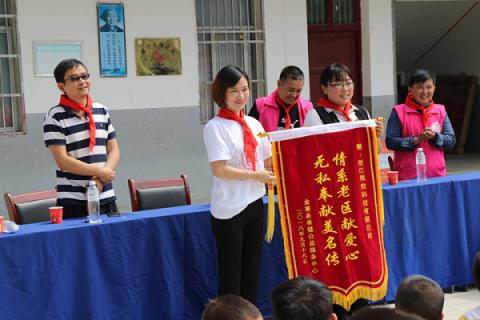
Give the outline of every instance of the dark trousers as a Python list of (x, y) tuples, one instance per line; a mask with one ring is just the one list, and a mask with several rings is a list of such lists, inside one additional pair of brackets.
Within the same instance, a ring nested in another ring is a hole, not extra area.
[(211, 223), (216, 242), (219, 279), (219, 284), (218, 295), (231, 294), (236, 294), (255, 304), (257, 300), (260, 259), (263, 237), (263, 223), (264, 217), (263, 200), (260, 198), (252, 203), (240, 213), (230, 219), (217, 219), (212, 216)]
[[(86, 217), (88, 214), (87, 206), (85, 204), (84, 206), (80, 205), (66, 205), (58, 204), (58, 199), (57, 201), (57, 205), (63, 206), (63, 217), (64, 219), (73, 218), (79, 218)], [(114, 201), (107, 204), (101, 205), (100, 208), (100, 213), (103, 214), (108, 214), (117, 213), (118, 209), (115, 201)]]

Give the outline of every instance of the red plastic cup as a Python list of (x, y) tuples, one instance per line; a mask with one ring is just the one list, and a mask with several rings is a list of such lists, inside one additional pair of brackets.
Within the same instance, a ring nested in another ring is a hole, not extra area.
[(388, 181), (389, 185), (396, 185), (398, 182), (398, 171), (388, 171), (387, 173)]
[(57, 207), (51, 207), (49, 208), (51, 221), (52, 224), (58, 224), (62, 223), (63, 219), (63, 207), (59, 206), (55, 206)]
[(0, 216), (0, 233), (3, 233), (4, 227), (4, 217), (2, 216)]

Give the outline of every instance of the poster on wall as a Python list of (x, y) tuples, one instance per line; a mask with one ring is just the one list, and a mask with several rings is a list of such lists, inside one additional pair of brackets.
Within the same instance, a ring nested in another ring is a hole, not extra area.
[(34, 74), (36, 77), (53, 76), (54, 69), (61, 60), (68, 59), (72, 59), (82, 60), (82, 42), (44, 41), (33, 41), (34, 65)]
[(136, 38), (135, 42), (136, 76), (176, 75), (180, 75), (182, 72), (181, 67), (181, 55), (180, 38)]
[(105, 77), (123, 77), (127, 75), (126, 63), (125, 32), (124, 7), (123, 3), (97, 3), (97, 13), (99, 40), (100, 68), (100, 76)]

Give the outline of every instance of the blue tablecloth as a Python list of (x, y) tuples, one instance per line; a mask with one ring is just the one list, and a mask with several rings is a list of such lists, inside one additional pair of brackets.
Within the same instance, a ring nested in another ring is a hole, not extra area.
[(59, 225), (44, 223), (21, 226), (19, 232), (13, 235), (1, 235), (0, 240), (0, 319), (197, 319), (208, 297), (213, 297), (216, 290), (215, 257), (214, 243), (209, 224), (208, 204), (126, 214), (116, 218), (103, 217), (106, 222), (96, 225), (89, 225), (80, 220), (68, 220)]
[[(43, 223), (22, 226), (16, 234), (0, 234), (0, 319), (199, 319), (204, 305), (216, 292), (216, 249), (210, 226), (209, 205), (194, 205), (130, 213), (117, 218), (104, 217), (105, 223), (90, 226), (81, 220), (68, 220), (59, 225)], [(389, 268), (389, 283), (387, 300), (392, 300), (399, 282), (407, 275), (419, 272), (433, 278), (444, 287), (472, 283), (471, 268), (473, 254), (480, 249), (480, 172), (432, 179), (425, 183), (403, 182), (394, 187), (384, 186), (385, 220), (385, 243)], [(280, 227), (277, 218), (275, 235), (271, 244), (265, 243), (263, 247), (259, 299), (259, 306), (264, 315), (271, 315), (269, 292), (287, 278)]]
[(473, 283), (472, 274), (472, 266), (474, 255), (480, 248), (480, 173), (469, 173), (435, 178), (431, 178), (425, 183), (417, 184), (414, 180), (401, 182), (395, 186), (383, 186), (383, 192), (385, 215), (384, 237), (389, 271), (389, 282), (387, 300), (393, 300), (399, 283), (406, 275), (416, 273), (425, 275), (435, 280), (444, 288), (454, 285), (460, 285)]

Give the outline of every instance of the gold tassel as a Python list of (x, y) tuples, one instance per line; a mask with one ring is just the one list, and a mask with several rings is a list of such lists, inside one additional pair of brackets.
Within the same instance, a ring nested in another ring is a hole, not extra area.
[[(265, 238), (268, 243), (272, 242), (274, 232), (275, 224), (275, 208), (274, 189), (274, 185), (273, 183), (269, 183), (267, 184), (268, 188), (268, 204), (267, 225), (267, 229)], [(267, 132), (261, 132), (257, 134), (258, 137), (263, 138), (269, 137), (269, 133)]]
[(269, 244), (272, 241), (274, 232), (275, 224), (275, 209), (274, 192), (274, 188), (273, 183), (268, 183), (268, 206), (267, 225), (266, 240)]

